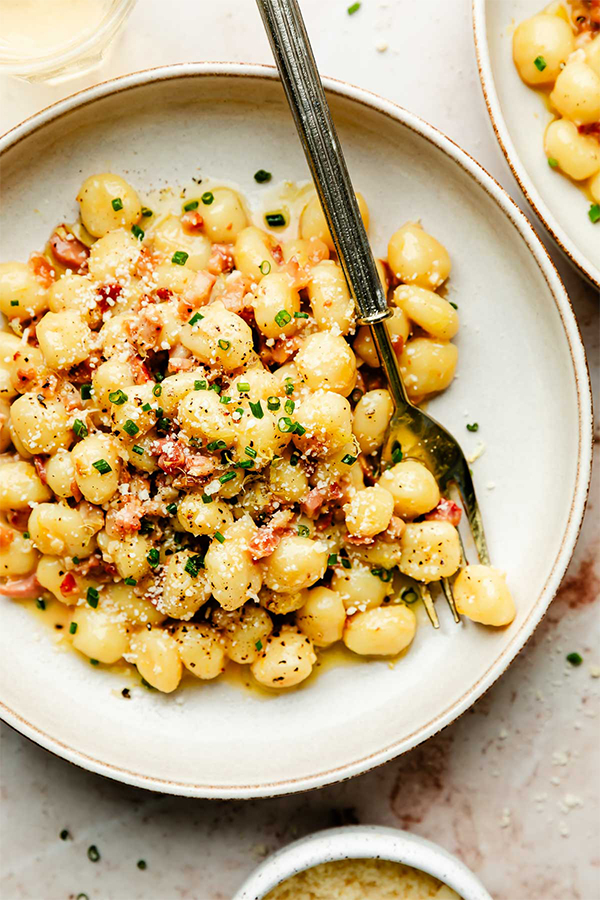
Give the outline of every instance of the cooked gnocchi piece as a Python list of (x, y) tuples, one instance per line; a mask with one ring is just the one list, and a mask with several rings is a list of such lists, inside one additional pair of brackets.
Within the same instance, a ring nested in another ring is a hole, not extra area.
[[(70, 619), (64, 639), (94, 664), (135, 666), (145, 685), (170, 694), (184, 678), (197, 683), (218, 678), (228, 667), (245, 666), (259, 685), (277, 691), (294, 688), (309, 678), (319, 655), (340, 642), (359, 656), (396, 656), (412, 644), (417, 620), (406, 594), (406, 583), (431, 583), (456, 574), (461, 561), (456, 512), (425, 464), (401, 452), (387, 469), (379, 458), (394, 408), (368, 327), (357, 326), (353, 302), (318, 199), (307, 197), (294, 234), (282, 241), (260, 226), (240, 193), (227, 186), (151, 201), (118, 174), (104, 173), (87, 177), (78, 194), (80, 223), (58, 226), (43, 254), (34, 253), (28, 262), (0, 263), (0, 310), (7, 322), (0, 331), (0, 577), (0, 596), (59, 600)], [(393, 312), (387, 323), (410, 397), (420, 401), (450, 386), (456, 366), (457, 307), (436, 291), (450, 277), (451, 259), (444, 245), (418, 222), (399, 223), (388, 244), (388, 259), (375, 261)], [(493, 625), (508, 625), (516, 611), (502, 575), (490, 567), (468, 566), (456, 578), (456, 605), (472, 620)], [(570, 63), (555, 80), (555, 101), (563, 116), (559, 144), (575, 140), (565, 118), (592, 76)], [(544, 33), (557, 44), (552, 61), (562, 59), (569, 34), (554, 22)], [(583, 136), (576, 171), (590, 171), (590, 136)], [(275, 230), (288, 212), (260, 218)], [(597, 74), (598, 54), (591, 48), (585, 66)], [(361, 194), (356, 197), (367, 229), (370, 213)], [(595, 111), (586, 93), (584, 118)]]
[(567, 176), (579, 185), (591, 202), (587, 213), (592, 224), (600, 223), (600, 203), (597, 183), (600, 176), (600, 25), (597, 15), (586, 0), (565, 0), (561, 3), (552, 3), (546, 9), (519, 24), (513, 35), (513, 59), (521, 79), (528, 85), (544, 92), (553, 115), (544, 135), (544, 150), (549, 166)]

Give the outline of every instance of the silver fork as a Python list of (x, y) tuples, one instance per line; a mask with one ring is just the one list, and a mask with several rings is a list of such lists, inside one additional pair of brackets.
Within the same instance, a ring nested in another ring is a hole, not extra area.
[[(359, 313), (359, 322), (369, 326), (394, 404), (394, 411), (382, 450), (382, 461), (387, 464), (400, 456), (421, 459), (434, 472), (443, 494), (458, 493), (466, 512), (473, 540), (481, 563), (490, 564), (482, 520), (468, 463), (458, 443), (446, 429), (410, 402), (403, 383), (397, 359), (385, 320), (391, 315), (360, 214), (343, 154), (333, 122), (297, 0), (257, 0), (287, 98), (345, 277)], [(433, 626), (438, 629), (439, 622), (428, 586), (419, 582), (414, 582)], [(456, 622), (460, 621), (448, 579), (442, 579), (442, 590)]]

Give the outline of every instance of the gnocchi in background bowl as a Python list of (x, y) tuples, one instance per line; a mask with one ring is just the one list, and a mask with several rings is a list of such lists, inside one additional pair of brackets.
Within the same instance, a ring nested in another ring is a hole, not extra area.
[[(0, 473), (0, 562), (4, 596), (66, 606), (65, 639), (94, 664), (131, 663), (146, 684), (166, 694), (176, 690), (185, 671), (200, 681), (218, 678), (231, 662), (249, 668), (256, 683), (271, 689), (294, 688), (310, 676), (320, 653), (340, 642), (359, 657), (396, 657), (412, 645), (417, 626), (414, 608), (422, 587), (453, 576), (461, 569), (460, 508), (441, 493), (429, 468), (396, 448), (392, 466), (382, 466), (380, 452), (393, 408), (367, 326), (357, 327), (352, 302), (317, 196), (304, 200), (297, 222), (291, 213), (265, 211), (258, 225), (241, 193), (227, 186), (165, 192), (151, 201), (117, 173), (87, 176), (78, 193), (79, 221), (58, 225), (41, 252), (0, 266), (0, 307), (8, 326), (0, 335), (0, 370), (6, 411)], [(451, 275), (449, 251), (417, 222), (403, 224), (389, 237), (388, 256), (377, 264), (394, 310), (390, 327), (408, 392), (418, 402), (450, 386), (457, 363), (457, 347), (450, 342), (460, 327), (456, 305), (437, 292)], [(505, 626), (513, 620), (516, 609), (501, 572), (485, 566), (466, 566), (457, 578), (457, 604), (463, 614), (486, 625)], [(361, 212), (368, 227), (370, 211), (361, 195)]]

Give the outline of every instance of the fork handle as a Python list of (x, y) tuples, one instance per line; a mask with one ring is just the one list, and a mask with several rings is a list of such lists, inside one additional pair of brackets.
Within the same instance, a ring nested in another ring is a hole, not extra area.
[(362, 323), (371, 324), (383, 321), (390, 313), (360, 213), (346, 164), (333, 122), (297, 0), (257, 0), (284, 88), (343, 271)]

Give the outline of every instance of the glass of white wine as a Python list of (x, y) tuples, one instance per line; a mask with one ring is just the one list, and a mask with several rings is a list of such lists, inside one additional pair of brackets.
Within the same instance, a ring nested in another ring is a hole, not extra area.
[(0, 0), (0, 71), (32, 81), (58, 82), (64, 79), (85, 73), (100, 63), (111, 41), (131, 11), (136, 0)]

